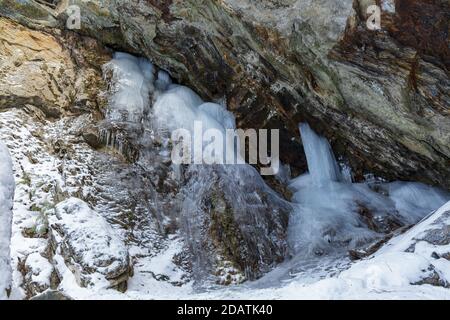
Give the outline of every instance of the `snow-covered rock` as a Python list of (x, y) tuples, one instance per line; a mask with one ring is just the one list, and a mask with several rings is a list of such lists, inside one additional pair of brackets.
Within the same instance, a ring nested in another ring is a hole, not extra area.
[(131, 273), (130, 258), (126, 247), (118, 234), (104, 218), (90, 208), (88, 204), (78, 198), (71, 198), (56, 205), (56, 215), (49, 218), (52, 231), (53, 245), (57, 247), (56, 255), (61, 255), (66, 265), (75, 276), (77, 283), (83, 287), (110, 288), (116, 288), (121, 291), (126, 290), (127, 281)]
[[(391, 263), (398, 266), (404, 279), (412, 271), (415, 275), (416, 279), (410, 279), (410, 284), (428, 284), (436, 286), (450, 287), (450, 201), (435, 212), (431, 214), (410, 230), (404, 234), (393, 239), (374, 256), (374, 261), (392, 256), (389, 260)], [(419, 264), (419, 260), (422, 265), (420, 268)], [(412, 258), (415, 262), (410, 261)], [(366, 263), (370, 263), (369, 259)]]
[(0, 141), (0, 300), (7, 298), (11, 285), (10, 245), (11, 233), (12, 212), (14, 191), (15, 183), (12, 168), (12, 162), (8, 150), (4, 144)]
[(439, 209), (431, 214), (410, 230), (392, 239), (376, 253), (366, 259), (353, 264), (346, 270), (336, 275), (331, 274), (319, 281), (314, 281), (312, 273), (295, 278), (280, 287), (270, 287), (254, 289), (232, 290), (226, 290), (200, 295), (201, 298), (218, 299), (230, 298), (237, 299), (297, 299), (440, 299), (450, 299), (450, 292), (448, 288), (450, 281), (450, 201)]
[[(402, 235), (395, 237), (376, 253), (367, 259), (356, 263), (347, 270), (343, 272), (336, 278), (322, 280), (310, 286), (311, 298), (324, 298), (328, 299), (347, 298), (375, 298), (379, 299), (396, 298), (406, 299), (419, 298), (450, 298), (450, 293), (447, 289), (450, 283), (450, 201), (438, 210), (431, 214), (410, 230)], [(299, 286), (294, 283), (284, 289), (282, 295), (288, 294), (295, 286), (299, 289), (292, 298), (304, 298), (307, 286)]]

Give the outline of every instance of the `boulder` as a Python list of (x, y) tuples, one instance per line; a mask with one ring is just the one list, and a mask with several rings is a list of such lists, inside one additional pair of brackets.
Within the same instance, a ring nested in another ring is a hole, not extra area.
[(181, 192), (184, 196), (181, 213), (181, 230), (184, 232), (189, 251), (193, 258), (194, 270), (218, 275), (218, 283), (225, 284), (230, 284), (233, 278), (238, 282), (248, 279), (252, 280), (261, 276), (286, 258), (288, 254), (288, 246), (286, 237), (289, 214), (292, 209), (291, 205), (268, 187), (259, 174), (253, 167), (246, 165), (241, 166), (193, 166), (187, 171), (188, 182)]
[(74, 275), (78, 284), (83, 287), (92, 287), (115, 288), (121, 291), (126, 291), (127, 281), (132, 272), (129, 255), (126, 246), (118, 234), (106, 220), (93, 210), (83, 201), (75, 198), (71, 198), (56, 205), (55, 215), (49, 218), (52, 231), (52, 247), (56, 249), (55, 253), (62, 256), (66, 265)]

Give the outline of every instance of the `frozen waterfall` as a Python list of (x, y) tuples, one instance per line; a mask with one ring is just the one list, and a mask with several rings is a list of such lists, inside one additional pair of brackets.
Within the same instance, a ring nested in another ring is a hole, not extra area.
[(421, 219), (447, 202), (450, 198), (446, 192), (418, 183), (407, 182), (377, 183), (376, 188), (370, 183), (351, 183), (342, 173), (328, 141), (314, 132), (307, 123), (303, 123), (299, 126), (308, 164), (308, 173), (294, 179), (290, 183), (290, 187), (294, 193), (293, 200), (296, 209), (291, 218), (289, 230), (289, 241), (294, 252), (308, 255), (313, 254), (320, 255), (356, 247), (378, 237), (388, 230), (388, 224), (405, 225), (417, 223)]
[(128, 54), (119, 52), (114, 54), (113, 59), (104, 66), (104, 71), (107, 75), (109, 71), (112, 78), (112, 82), (114, 87), (112, 91), (113, 93), (109, 99), (109, 107), (106, 117), (113, 121), (117, 121), (140, 122), (145, 112), (149, 111), (150, 105), (150, 95), (153, 90), (154, 74), (154, 66), (146, 59), (142, 58), (138, 58)]
[[(442, 191), (419, 183), (401, 182), (386, 183), (381, 181), (358, 183), (352, 183), (351, 170), (348, 166), (341, 167), (337, 162), (327, 139), (315, 133), (307, 123), (301, 123), (299, 127), (308, 165), (308, 173), (291, 180), (288, 185), (293, 192), (292, 205), (294, 209), (290, 219), (288, 234), (288, 240), (293, 253), (302, 257), (345, 252), (380, 237), (391, 230), (392, 225), (398, 226), (414, 224), (450, 199), (449, 195)], [(222, 104), (204, 101), (194, 91), (187, 87), (173, 83), (169, 75), (164, 71), (158, 71), (149, 61), (123, 53), (116, 53), (113, 60), (105, 65), (105, 71), (112, 73), (113, 87), (106, 119), (114, 123), (137, 124), (136, 134), (142, 146), (147, 146), (147, 140), (159, 140), (168, 155), (173, 147), (170, 132), (182, 128), (194, 134), (196, 122), (202, 122), (202, 136), (206, 130), (211, 129), (223, 134), (227, 129), (234, 129), (236, 125), (234, 115)], [(224, 181), (232, 187), (226, 189), (225, 198), (236, 199), (235, 191), (251, 187), (256, 190), (271, 194), (271, 201), (283, 207), (282, 201), (262, 180), (253, 167), (244, 164), (237, 166), (226, 166), (214, 169), (201, 166), (190, 166), (189, 171), (197, 177), (191, 181), (193, 190), (200, 189), (206, 196), (209, 191), (196, 185), (202, 181), (207, 181), (213, 172), (217, 173), (219, 184)], [(255, 215), (254, 220), (258, 220), (258, 212), (253, 212), (252, 203), (263, 201), (256, 199), (244, 199), (234, 204), (236, 216)], [(202, 205), (199, 200), (202, 196), (185, 190), (184, 206), (189, 208), (189, 212), (199, 211)], [(187, 223), (188, 233), (195, 234), (197, 225)], [(192, 141), (193, 148), (206, 148), (207, 144), (203, 141), (199, 145)], [(235, 152), (235, 145), (225, 145), (227, 152)], [(185, 220), (190, 219), (187, 213), (183, 213)], [(250, 182), (248, 176), (254, 176)], [(142, 147), (140, 153), (145, 152)], [(197, 250), (201, 254), (202, 248)]]

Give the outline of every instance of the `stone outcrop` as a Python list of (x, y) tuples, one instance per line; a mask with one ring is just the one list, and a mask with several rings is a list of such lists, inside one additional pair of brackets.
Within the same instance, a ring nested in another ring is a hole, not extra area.
[[(102, 103), (99, 95), (99, 88), (102, 84), (101, 74), (98, 68), (89, 62), (83, 53), (89, 50), (89, 41), (76, 36), (68, 34), (57, 38), (49, 34), (37, 31), (33, 31), (18, 24), (4, 19), (0, 19), (0, 53), (2, 62), (0, 66), (0, 111), (9, 108), (19, 108), (31, 105), (40, 108), (48, 118), (56, 118), (64, 114), (77, 112), (81, 110), (94, 111), (100, 108)], [(107, 59), (109, 55), (103, 54), (100, 49), (97, 59)]]
[(450, 253), (448, 247), (450, 243), (450, 202), (431, 214), (409, 231), (403, 235), (393, 239), (391, 247), (387, 246), (386, 251), (390, 250), (403, 249), (405, 252), (429, 259), (430, 265), (426, 270), (422, 270), (424, 275), (421, 280), (412, 283), (416, 285), (429, 284), (435, 286), (441, 286), (446, 288), (450, 288), (450, 279), (446, 271), (450, 266)]
[[(282, 159), (298, 171), (305, 169), (297, 128), (298, 122), (307, 120), (315, 130), (330, 139), (336, 152), (349, 159), (359, 179), (367, 170), (391, 179), (416, 180), (449, 188), (449, 126), (448, 27), (450, 10), (447, 2), (439, 0), (403, 0), (285, 1), (263, 0), (164, 1), (78, 0), (72, 2), (81, 8), (81, 33), (90, 35), (112, 47), (147, 56), (158, 65), (166, 69), (180, 81), (194, 88), (209, 100), (225, 96), (229, 106), (237, 117), (239, 127), (281, 128)], [(22, 1), (19, 9), (16, 2), (3, 0), (0, 13), (35, 27), (47, 26), (64, 28), (67, 15), (64, 10), (68, 3), (62, 0), (56, 9), (30, 0)], [(381, 6), (381, 30), (371, 31), (366, 26), (368, 6), (374, 4)]]

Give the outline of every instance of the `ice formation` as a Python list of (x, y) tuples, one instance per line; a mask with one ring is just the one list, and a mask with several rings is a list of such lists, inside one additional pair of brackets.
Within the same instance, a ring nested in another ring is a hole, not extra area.
[(6, 299), (7, 295), (7, 291), (11, 285), (10, 248), (12, 214), (14, 187), (15, 186), (11, 159), (7, 147), (0, 141), (0, 300)]
[[(105, 74), (112, 74), (113, 92), (110, 98), (106, 119), (112, 123), (123, 122), (138, 124), (146, 121), (150, 123), (146, 129), (152, 129), (158, 131), (158, 133), (169, 132), (179, 129), (187, 129), (192, 135), (200, 133), (200, 137), (196, 136), (196, 141), (203, 140), (203, 135), (211, 129), (218, 134), (214, 136), (222, 136), (222, 145), (226, 146), (226, 129), (235, 129), (235, 119), (232, 113), (226, 110), (226, 106), (210, 102), (206, 103), (192, 90), (185, 86), (174, 84), (166, 71), (159, 70), (155, 80), (154, 67), (148, 60), (120, 52), (115, 54), (113, 59), (104, 66)], [(208, 140), (198, 147), (205, 151), (205, 162), (211, 163), (217, 160), (214, 154), (208, 156)], [(104, 133), (107, 145), (115, 145), (116, 133), (109, 131)], [(234, 159), (235, 145), (234, 141), (227, 147), (225, 152), (233, 153), (228, 157)], [(201, 132), (194, 132), (194, 123), (201, 123)], [(192, 150), (196, 148), (196, 143), (192, 141)], [(224, 154), (219, 157), (225, 162)], [(118, 145), (118, 149), (123, 149), (123, 145)], [(154, 102), (151, 106), (152, 98)]]
[[(257, 170), (244, 162), (238, 153), (239, 139), (234, 133), (236, 125), (234, 116), (226, 107), (225, 103), (204, 102), (191, 88), (173, 83), (166, 71), (158, 71), (155, 82), (143, 82), (146, 87), (141, 98), (144, 99), (149, 91), (150, 106), (142, 108), (136, 108), (135, 98), (127, 111), (127, 106), (120, 98), (130, 96), (128, 85), (139, 86), (142, 82), (129, 79), (141, 79), (145, 73), (141, 68), (149, 63), (124, 54), (116, 54), (114, 58), (104, 69), (113, 71), (113, 96), (110, 100), (110, 112), (108, 112), (106, 122), (114, 123), (109, 127), (108, 140), (124, 128), (128, 136), (136, 135), (139, 146), (138, 165), (152, 167), (155, 163), (151, 154), (156, 146), (149, 141), (155, 141), (162, 150), (159, 154), (166, 162), (170, 162), (177, 180), (186, 179), (180, 189), (178, 199), (171, 199), (182, 210), (176, 212), (185, 241), (197, 258), (192, 269), (196, 279), (205, 274), (211, 274), (216, 261), (210, 259), (212, 252), (205, 250), (205, 244), (204, 229), (210, 222), (210, 214), (206, 211), (213, 197), (222, 199), (226, 209), (232, 211), (233, 219), (239, 227), (239, 235), (242, 239), (242, 251), (246, 251), (246, 259), (259, 262), (241, 268), (246, 272), (247, 279), (255, 278), (273, 267), (273, 262), (282, 260), (286, 256), (287, 243), (285, 237), (285, 229), (291, 208), (289, 203), (281, 198), (267, 186)], [(188, 133), (192, 156), (185, 167), (168, 160), (178, 144), (173, 134), (181, 129)], [(117, 111), (134, 115), (125, 122), (118, 122), (112, 116)], [(239, 165), (223, 165), (227, 159), (239, 160)], [(227, 140), (227, 130), (233, 131), (233, 137)], [(127, 68), (127, 73), (122, 70), (124, 64), (134, 64)], [(199, 148), (201, 152), (201, 159), (197, 158)], [(139, 91), (132, 87), (134, 96)], [(245, 253), (235, 252), (235, 256)], [(123, 147), (115, 145), (120, 151)], [(148, 79), (155, 78), (147, 75)], [(216, 148), (218, 144), (223, 148)], [(241, 261), (246, 261), (240, 256)]]
[(104, 66), (104, 71), (110, 71), (113, 77), (114, 93), (110, 97), (107, 118), (116, 121), (120, 121), (139, 122), (144, 114), (150, 108), (150, 94), (153, 89), (154, 73), (154, 67), (149, 61), (143, 58), (138, 58), (125, 53), (118, 52), (114, 54), (113, 60), (112, 60)]
[(302, 123), (299, 127), (307, 160), (309, 173), (313, 183), (318, 186), (322, 186), (327, 184), (331, 181), (336, 182), (342, 180), (340, 170), (333, 153), (331, 147), (326, 138), (317, 135), (310, 127), (307, 123)]
[[(289, 236), (291, 246), (296, 253), (321, 255), (325, 253), (336, 252), (336, 250), (352, 248), (378, 236), (383, 231), (383, 221), (387, 219), (393, 219), (403, 224), (414, 224), (431, 212), (446, 203), (450, 198), (449, 194), (437, 189), (419, 183), (403, 182), (380, 183), (375, 187), (367, 183), (351, 183), (348, 178), (344, 178), (336, 161), (328, 141), (314, 132), (305, 122), (299, 125), (307, 159), (309, 172), (292, 180), (290, 186), (294, 193), (293, 200), (296, 209), (291, 218)], [(366, 218), (373, 219), (375, 226), (368, 228)]]

